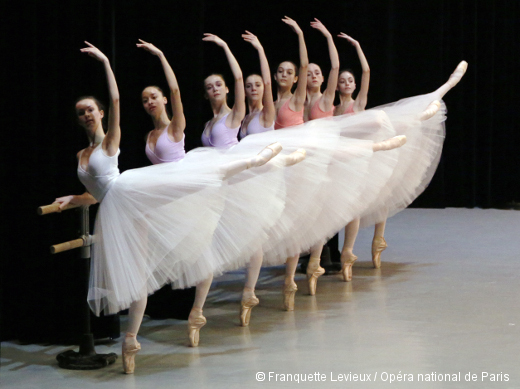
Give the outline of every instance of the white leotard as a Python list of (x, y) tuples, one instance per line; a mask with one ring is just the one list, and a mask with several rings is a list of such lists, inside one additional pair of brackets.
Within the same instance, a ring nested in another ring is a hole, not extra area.
[(80, 155), (77, 170), (79, 179), (93, 197), (99, 202), (103, 199), (105, 195), (114, 181), (120, 174), (118, 167), (118, 157), (120, 153), (119, 148), (115, 155), (109, 158), (103, 151), (100, 143), (92, 153), (89, 159), (88, 166), (86, 170), (81, 167), (81, 159), (82, 151)]

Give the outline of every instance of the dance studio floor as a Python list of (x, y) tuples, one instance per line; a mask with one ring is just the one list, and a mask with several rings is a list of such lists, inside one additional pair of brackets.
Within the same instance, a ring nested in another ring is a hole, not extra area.
[[(233, 273), (217, 280), (209, 297), (204, 311), (209, 323), (202, 329), (200, 348), (187, 348), (186, 321), (145, 319), (140, 335), (142, 350), (136, 357), (136, 374), (122, 375), (121, 359), (107, 368), (93, 371), (69, 371), (58, 368), (54, 357), (67, 347), (43, 345), (19, 345), (14, 342), (2, 342), (1, 347), (0, 388), (9, 388), (277, 388), (297, 387), (310, 388), (520, 388), (520, 211), (451, 209), (439, 210), (409, 209), (388, 220), (386, 236), (389, 247), (383, 254), (382, 269), (372, 269), (370, 257), (371, 230), (361, 230), (355, 251), (360, 258), (354, 267), (353, 282), (344, 283), (338, 275), (323, 276), (319, 281), (317, 295), (309, 297), (304, 274), (297, 274), (299, 291), (296, 297), (296, 312), (286, 312), (281, 309), (281, 290), (284, 269), (280, 267), (263, 269), (257, 293), (262, 303), (253, 310), (251, 326), (247, 328), (238, 327), (238, 313), (243, 273)], [(116, 352), (120, 357), (120, 341), (96, 347), (98, 352)]]

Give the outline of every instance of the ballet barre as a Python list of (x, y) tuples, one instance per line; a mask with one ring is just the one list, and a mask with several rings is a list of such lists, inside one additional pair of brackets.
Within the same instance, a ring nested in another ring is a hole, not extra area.
[(77, 239), (58, 244), (51, 246), (50, 250), (51, 254), (55, 254), (73, 249), (92, 245), (93, 241), (93, 235), (89, 235), (87, 236), (83, 236)]
[(105, 367), (115, 362), (117, 358), (116, 353), (102, 354), (97, 354), (94, 347), (94, 338), (90, 326), (90, 309), (86, 301), (86, 296), (88, 292), (90, 268), (90, 247), (94, 242), (94, 236), (89, 234), (90, 225), (89, 212), (89, 205), (73, 205), (69, 204), (61, 209), (59, 203), (54, 203), (49, 205), (41, 206), (37, 209), (38, 215), (44, 215), (52, 213), (61, 213), (61, 211), (76, 208), (80, 208), (80, 238), (51, 246), (50, 253), (55, 254), (80, 247), (80, 257), (82, 261), (82, 281), (85, 286), (85, 298), (83, 301), (83, 326), (81, 338), (79, 344), (79, 353), (73, 350), (69, 350), (61, 353), (56, 356), (59, 366), (62, 368), (74, 370), (92, 370)]
[(52, 213), (61, 213), (61, 211), (82, 207), (81, 228), (81, 236), (77, 239), (50, 246), (50, 250), (51, 254), (55, 254), (77, 248), (82, 248), (81, 258), (90, 258), (90, 247), (93, 243), (93, 236), (89, 234), (89, 210), (88, 206), (83, 206), (72, 204), (67, 205), (60, 210), (60, 203), (55, 203), (38, 207), (37, 214), (43, 216)]
[(54, 204), (46, 205), (38, 207), (37, 212), (38, 215), (44, 215), (52, 213), (58, 213), (62, 211), (79, 207), (80, 205), (73, 204), (69, 204), (64, 207), (60, 210), (60, 204), (58, 203), (52, 203)]

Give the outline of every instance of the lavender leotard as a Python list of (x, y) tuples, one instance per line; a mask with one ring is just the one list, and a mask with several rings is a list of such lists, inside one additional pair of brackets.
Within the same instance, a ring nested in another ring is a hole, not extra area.
[(232, 129), (228, 128), (225, 123), (227, 116), (228, 118), (229, 113), (228, 113), (215, 123), (212, 128), (208, 136), (206, 131), (209, 121), (206, 125), (201, 137), (203, 145), (207, 147), (230, 147), (234, 145), (238, 144), (238, 140), (237, 135), (238, 135), (239, 127)]
[(260, 116), (261, 112), (257, 112), (255, 113), (246, 115), (243, 122), (245, 122), (249, 116), (253, 116), (252, 117), (248, 124), (246, 128), (241, 127), (240, 133), (241, 139), (249, 135), (261, 133), (274, 130), (274, 123), (269, 127), (263, 127), (260, 122)]
[(179, 142), (175, 142), (169, 138), (167, 130), (166, 128), (158, 138), (154, 150), (150, 149), (149, 143), (150, 133), (146, 143), (145, 152), (152, 164), (156, 164), (179, 161), (183, 159), (185, 155), (185, 135), (183, 135), (183, 139)]

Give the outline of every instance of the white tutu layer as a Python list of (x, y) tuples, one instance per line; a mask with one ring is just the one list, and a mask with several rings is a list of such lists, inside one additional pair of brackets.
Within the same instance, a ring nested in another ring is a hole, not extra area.
[(423, 121), (418, 120), (420, 115), (432, 101), (441, 99), (434, 93), (427, 94), (400, 100), (394, 103), (374, 108), (385, 112), (391, 120), (397, 135), (406, 135), (407, 139), (406, 145), (396, 150), (398, 162), (394, 169), (391, 177), (387, 184), (381, 192), (376, 202), (370, 205), (361, 217), (361, 227), (369, 226), (382, 221), (404, 209), (420, 195), (429, 184), (437, 168), (442, 152), (445, 135), (446, 106), (442, 100), (440, 110), (430, 119)]
[[(323, 242), (356, 216), (367, 214), (383, 206), (391, 210), (396, 209), (414, 196), (424, 179), (402, 187), (392, 183), (408, 173), (398, 176), (395, 169), (405, 160), (401, 153), (410, 143), (397, 150), (372, 152), (374, 140), (383, 140), (405, 130), (413, 134), (425, 125), (414, 119), (430, 102), (423, 107), (421, 95), (418, 103), (409, 105), (413, 112), (386, 107), (382, 110), (370, 110), (354, 115), (316, 120), (300, 126), (248, 136), (232, 149), (201, 148), (189, 152), (183, 161), (151, 166), (124, 172), (111, 186), (99, 208), (95, 228), (96, 243), (93, 248), (93, 257), (88, 301), (95, 314), (102, 312), (115, 313), (171, 281), (178, 287), (193, 286), (212, 275), (246, 265), (250, 257), (259, 250), (263, 250), (266, 265), (283, 263), (287, 257), (307, 250), (314, 245)], [(266, 146), (278, 141), (284, 146), (283, 156), (304, 147), (308, 155), (305, 160), (293, 166), (283, 167), (282, 157), (276, 157), (265, 166), (244, 171), (225, 181), (222, 168), (231, 162), (253, 157)], [(435, 120), (438, 126), (442, 126), (442, 120)]]

